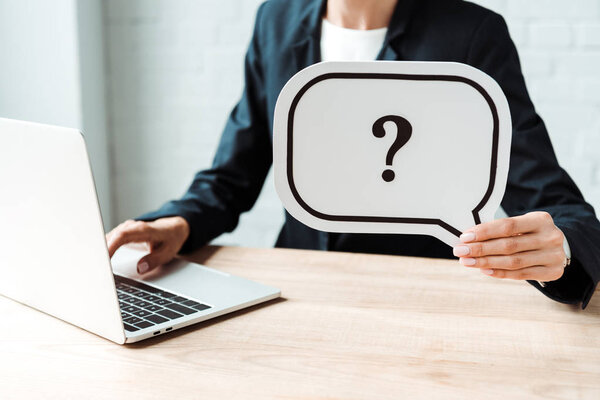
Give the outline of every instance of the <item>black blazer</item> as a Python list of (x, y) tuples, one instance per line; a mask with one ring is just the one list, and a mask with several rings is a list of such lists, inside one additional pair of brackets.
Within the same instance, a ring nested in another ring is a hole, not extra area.
[[(511, 160), (507, 190), (501, 206), (510, 215), (518, 215), (535, 210), (545, 210), (553, 216), (555, 223), (566, 235), (572, 250), (573, 262), (561, 279), (541, 288), (537, 282), (529, 282), (548, 296), (560, 302), (587, 304), (600, 278), (600, 223), (571, 178), (558, 164), (543, 122), (536, 112), (527, 92), (516, 49), (501, 16), (482, 7), (460, 0), (399, 0), (378, 58), (384, 60), (453, 61), (469, 64), (487, 73), (499, 83), (508, 99), (512, 116), (513, 130)], [(178, 215), (189, 221), (191, 232), (181, 251), (188, 252), (235, 228), (241, 213), (251, 209), (257, 198), (272, 163), (272, 126), (275, 103), (282, 87), (296, 72), (320, 60), (320, 27), (326, 0), (268, 0), (258, 10), (254, 31), (245, 60), (245, 87), (241, 99), (231, 113), (222, 135), (212, 167), (197, 174), (187, 192), (181, 199), (169, 202), (160, 209), (139, 218), (145, 220)], [(433, 237), (412, 235), (368, 234), (334, 234), (313, 230), (285, 213), (285, 222), (275, 246), (281, 247), (451, 258), (451, 248)]]

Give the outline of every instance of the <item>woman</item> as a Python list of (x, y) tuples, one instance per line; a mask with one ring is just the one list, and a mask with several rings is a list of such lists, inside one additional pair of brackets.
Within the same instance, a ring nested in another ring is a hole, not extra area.
[[(179, 252), (188, 252), (235, 228), (240, 214), (253, 206), (272, 162), (271, 137), (274, 107), (279, 92), (288, 79), (304, 67), (323, 60), (369, 60), (454, 61), (469, 64), (486, 72), (498, 82), (507, 96), (512, 114), (513, 136), (508, 184), (502, 207), (510, 217), (475, 226), (461, 236), (462, 244), (451, 249), (433, 237), (409, 235), (334, 234), (316, 231), (298, 222), (288, 214), (276, 245), (283, 247), (437, 257), (459, 257), (462, 264), (495, 278), (527, 280), (549, 297), (562, 302), (587, 304), (600, 277), (600, 225), (591, 206), (585, 202), (575, 184), (558, 164), (544, 125), (529, 98), (521, 72), (517, 53), (502, 17), (477, 5), (457, 0), (270, 0), (259, 7), (254, 32), (245, 61), (245, 88), (241, 99), (230, 115), (211, 169), (198, 172), (186, 195), (135, 221), (127, 221), (107, 235), (111, 257), (121, 245), (131, 242), (149, 243), (151, 252), (139, 261), (138, 272), (144, 273), (167, 262)], [(468, 182), (468, 177), (457, 177), (457, 189)]]

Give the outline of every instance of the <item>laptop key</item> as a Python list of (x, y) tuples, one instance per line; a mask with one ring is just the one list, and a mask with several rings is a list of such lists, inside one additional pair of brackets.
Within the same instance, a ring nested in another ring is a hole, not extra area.
[(134, 306), (130, 306), (132, 305), (122, 308), (122, 311), (129, 312), (127, 313), (132, 313), (138, 311), (140, 311), (140, 309)]
[(179, 302), (177, 303), (183, 302), (188, 300), (187, 298), (180, 296), (179, 296), (169, 299), (174, 302)]
[(155, 312), (163, 309), (163, 308), (156, 305), (151, 305), (147, 307), (144, 308), (147, 310), (153, 312)]
[(172, 319), (176, 319), (182, 317), (183, 315), (170, 310), (165, 309), (157, 312), (157, 314), (159, 314), (167, 318)]
[(128, 318), (131, 315), (125, 312), (121, 312), (121, 315), (122, 319)]
[(136, 288), (141, 288), (147, 285), (142, 284), (142, 283), (132, 279), (116, 275), (115, 276), (115, 280), (120, 283), (123, 283), (129, 286)]
[(119, 292), (118, 297), (120, 300), (124, 300), (131, 297), (130, 296), (130, 295), (126, 293), (120, 293)]
[(197, 312), (197, 310), (178, 304), (172, 303), (174, 304), (167, 305), (166, 307), (170, 309), (181, 313), (187, 315)]
[(133, 305), (134, 305), (141, 308), (145, 308), (153, 304), (143, 300), (138, 300), (133, 303)]
[(149, 296), (151, 296), (151, 294), (146, 292), (141, 291), (137, 291), (139, 292), (135, 293), (136, 296), (141, 298), (145, 298)]
[(176, 297), (176, 295), (169, 292), (164, 291), (160, 291), (156, 293), (154, 293), (158, 296), (165, 298), (171, 298)]
[(165, 306), (172, 303), (168, 300), (163, 299), (155, 301), (155, 303), (162, 306)]
[(197, 306), (193, 306), (193, 308), (199, 311), (202, 311), (210, 308), (212, 307), (205, 304), (198, 304)]
[(135, 326), (142, 329), (147, 328), (154, 325), (153, 323), (146, 321), (141, 321), (143, 322), (136, 323)]
[(126, 305), (131, 305), (136, 302), (141, 300), (135, 297), (130, 297), (121, 301), (129, 304)]
[(126, 330), (132, 332), (139, 330), (140, 329), (136, 327), (125, 323), (123, 324), (125, 329)]
[(150, 295), (143, 298), (147, 301), (149, 301), (153, 302), (162, 299), (159, 297), (154, 295)]
[(132, 312), (132, 314), (139, 317), (143, 317), (147, 316), (151, 314), (149, 311), (143, 310), (138, 310), (140, 311)]
[[(145, 319), (155, 323), (156, 324), (158, 324), (163, 323), (168, 321), (169, 320), (165, 318), (155, 314), (153, 314), (146, 317), (145, 318)], [(168, 311), (170, 310), (165, 310)]]
[(128, 293), (140, 292), (142, 290), (144, 294), (140, 295), (136, 293), (137, 296), (145, 298), (149, 296), (156, 296), (164, 298), (172, 298), (177, 296), (171, 293), (132, 279), (124, 277), (118, 275), (114, 275), (116, 281), (118, 285), (121, 284), (127, 287), (123, 290)]
[(201, 304), (197, 302), (192, 300), (187, 300), (181, 303), (182, 304), (186, 306), (193, 307), (198, 305)]
[(154, 294), (155, 293), (160, 291), (160, 290), (151, 286), (145, 284), (141, 282), (136, 281), (132, 281), (130, 284), (133, 286), (137, 287), (137, 288), (145, 291), (146, 292)]
[(123, 322), (131, 324), (134, 324), (143, 321), (142, 319), (134, 316), (132, 316), (130, 317), (125, 319)]

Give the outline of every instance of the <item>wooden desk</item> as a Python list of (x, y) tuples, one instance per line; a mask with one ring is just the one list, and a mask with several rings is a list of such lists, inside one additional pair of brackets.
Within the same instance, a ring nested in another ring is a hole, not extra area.
[(0, 296), (0, 399), (25, 398), (196, 399), (436, 399), (600, 399), (600, 294), (595, 297), (585, 311), (550, 301), (524, 282), (499, 281), (450, 261), (398, 257), (304, 251), (208, 247), (192, 258), (209, 266), (282, 288), (284, 299), (129, 346), (119, 346)]

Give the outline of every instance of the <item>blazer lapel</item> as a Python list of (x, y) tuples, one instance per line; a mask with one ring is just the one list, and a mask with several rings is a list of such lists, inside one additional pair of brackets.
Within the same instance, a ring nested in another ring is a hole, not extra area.
[(389, 24), (388, 31), (381, 50), (376, 59), (379, 60), (402, 60), (402, 55), (400, 49), (401, 39), (407, 28), (416, 4), (416, 0), (398, 0), (397, 4)]
[(313, 64), (321, 61), (320, 46), (321, 27), (322, 19), (326, 8), (327, 0), (314, 0), (301, 18), (298, 40), (293, 46), (293, 51), (297, 72)]
[(311, 65), (321, 61), (320, 49), (320, 45), (319, 40), (311, 36), (297, 43), (293, 47), (293, 51), (295, 62), (296, 68), (296, 72), (301, 70)]

